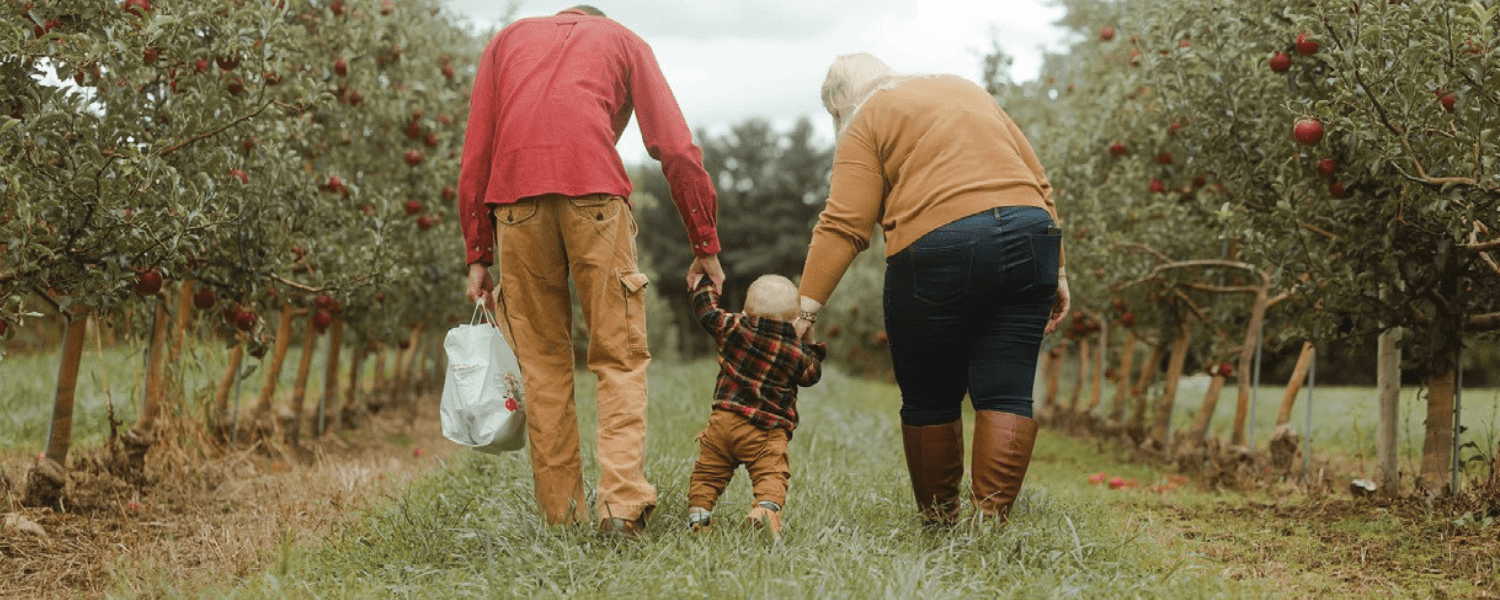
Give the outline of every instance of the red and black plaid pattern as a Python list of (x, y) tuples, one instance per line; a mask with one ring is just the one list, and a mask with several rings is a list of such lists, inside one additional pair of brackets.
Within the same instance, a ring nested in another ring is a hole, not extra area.
[(796, 403), (798, 386), (812, 386), (821, 379), (821, 362), (827, 355), (827, 344), (803, 342), (790, 322), (726, 312), (718, 307), (719, 296), (711, 284), (700, 283), (691, 296), (697, 320), (716, 339), (720, 369), (715, 387), (713, 407), (742, 415), (758, 428), (794, 430), (798, 421)]

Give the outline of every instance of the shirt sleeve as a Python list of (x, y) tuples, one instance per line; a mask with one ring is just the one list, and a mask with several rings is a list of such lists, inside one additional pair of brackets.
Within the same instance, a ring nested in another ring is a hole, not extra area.
[(856, 255), (869, 247), (871, 236), (882, 211), (886, 193), (885, 174), (867, 118), (868, 106), (848, 128), (836, 149), (829, 198), (815, 226), (800, 285), (801, 294), (825, 304)]
[(702, 164), (702, 151), (692, 141), (691, 132), (648, 44), (635, 37), (632, 41), (629, 88), (644, 145), (649, 155), (660, 162), (664, 175), (670, 186), (673, 200), (686, 227), (692, 250), (696, 256), (714, 255), (721, 251), (716, 228), (717, 216), (717, 197), (711, 180)]
[(474, 86), (470, 98), (470, 108), (462, 158), (458, 189), (458, 206), (466, 253), (466, 264), (481, 263), (487, 266), (493, 263), (494, 230), (490, 210), (485, 201), (490, 178), (494, 148), (494, 136), (498, 111), (496, 104), (499, 95), (494, 93), (497, 79), (499, 36), (486, 49), (479, 64)]
[(797, 383), (803, 387), (809, 387), (819, 382), (822, 374), (821, 365), (822, 360), (826, 358), (827, 352), (827, 344), (819, 342), (802, 345), (805, 351), (803, 357), (805, 365)]
[(730, 315), (718, 307), (718, 294), (710, 281), (706, 278), (702, 278), (699, 285), (695, 288), (691, 295), (691, 300), (696, 318), (702, 327), (717, 338), (727, 329)]

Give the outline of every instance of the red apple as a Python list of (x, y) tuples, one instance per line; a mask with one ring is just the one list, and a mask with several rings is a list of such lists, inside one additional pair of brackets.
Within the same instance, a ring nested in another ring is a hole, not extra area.
[(1295, 140), (1299, 143), (1304, 145), (1311, 146), (1317, 145), (1321, 140), (1324, 134), (1324, 127), (1322, 123), (1315, 119), (1301, 119), (1295, 123), (1293, 132)]
[(1451, 113), (1455, 111), (1456, 98), (1452, 93), (1448, 93), (1440, 98), (1440, 104), (1445, 112)]
[(1309, 33), (1304, 32), (1298, 35), (1295, 40), (1295, 45), (1297, 53), (1306, 56), (1314, 54), (1319, 50), (1320, 46), (1317, 42), (1312, 40)]
[(444, 64), (441, 68), (441, 74), (447, 79), (452, 80), (455, 76), (455, 71), (451, 64)]
[(1202, 175), (1199, 175), (1192, 178), (1191, 182), (1194, 188), (1199, 188), (1203, 187), (1206, 183), (1206, 176)]
[(1189, 39), (1183, 39), (1179, 41), (1179, 48), (1188, 48), (1192, 45)]
[(1165, 152), (1160, 152), (1156, 157), (1156, 162), (1160, 164), (1171, 164), (1173, 161), (1172, 154)]
[(412, 451), (412, 456), (415, 458), (420, 458), (424, 456), (424, 450), (419, 447), (415, 447)]
[(253, 137), (248, 137), (242, 140), (241, 145), (245, 152), (249, 153), (254, 151), (258, 145), (258, 138), (251, 136)]
[(1336, 199), (1343, 199), (1346, 195), (1346, 190), (1344, 185), (1338, 181), (1334, 181), (1329, 186), (1329, 191), (1331, 196)]
[(346, 59), (340, 58), (335, 62), (333, 67), (335, 74), (341, 77), (347, 76), (347, 63)]
[(422, 162), (423, 157), (420, 151), (413, 149), (408, 149), (403, 156), (403, 161), (410, 166), (417, 166)]
[(143, 54), (144, 62), (147, 64), (152, 64), (156, 63), (160, 56), (161, 49), (157, 47), (149, 47), (144, 50)]
[(282, 80), (279, 74), (274, 71), (266, 71), (263, 76), (263, 80), (266, 86), (273, 87), (279, 85)]
[(379, 11), (382, 16), (388, 16), (394, 12), (395, 8), (394, 2), (391, 0), (383, 0), (380, 7)]
[(1316, 168), (1318, 175), (1322, 178), (1327, 179), (1331, 179), (1335, 176), (1337, 169), (1337, 161), (1332, 158), (1326, 158), (1319, 161)]
[(1134, 314), (1130, 312), (1127, 312), (1122, 315), (1121, 320), (1122, 324), (1127, 328), (1132, 327), (1135, 323), (1136, 319)]
[(209, 67), (209, 62), (205, 59), (198, 59), (194, 65), (195, 71), (199, 73), (203, 73), (207, 71)]
[(1217, 375), (1221, 377), (1227, 378), (1232, 376), (1234, 371), (1233, 366), (1227, 362), (1223, 362), (1218, 365)]
[(433, 225), (433, 221), (431, 217), (426, 215), (423, 215), (417, 219), (417, 226), (424, 231), (429, 230)]
[(123, 5), (124, 11), (132, 14), (138, 17), (144, 17), (146, 13), (151, 11), (152, 5), (149, 0), (126, 0)]
[(240, 169), (229, 169), (228, 174), (232, 177), (239, 180), (243, 184), (248, 184), (248, 174), (244, 171)]
[(1121, 156), (1127, 153), (1127, 147), (1120, 141), (1115, 141), (1109, 148), (1110, 154), (1114, 156)]
[(407, 215), (415, 215), (422, 211), (422, 205), (420, 201), (414, 199), (410, 199), (404, 205), (404, 209)]
[(455, 189), (451, 186), (446, 186), (442, 189), (441, 196), (445, 201), (453, 201), (456, 197), (456, 193)]
[(216, 62), (220, 69), (224, 71), (232, 71), (240, 65), (240, 56), (236, 53), (217, 57)]
[(163, 281), (162, 276), (159, 270), (155, 268), (137, 269), (136, 282), (134, 289), (135, 293), (142, 296), (149, 296), (157, 294), (162, 288)]
[(201, 286), (193, 296), (193, 304), (198, 310), (205, 311), (212, 309), (216, 302), (216, 293), (210, 288)]
[(1159, 179), (1153, 178), (1150, 182), (1148, 188), (1151, 193), (1162, 194), (1166, 192), (1166, 185)]
[(239, 309), (235, 315), (235, 327), (242, 331), (250, 331), (254, 326), (258, 319), (258, 315), (252, 311), (244, 309)]
[(1108, 487), (1112, 489), (1117, 489), (1121, 488), (1125, 486), (1125, 480), (1121, 477), (1117, 476), (1108, 480)]
[(1111, 26), (1105, 26), (1101, 30), (1100, 35), (1101, 41), (1111, 41), (1115, 36), (1115, 29)]
[(347, 96), (347, 101), (350, 106), (359, 106), (362, 102), (364, 98), (362, 93), (357, 90), (350, 90)]
[(1103, 472), (1100, 472), (1092, 474), (1088, 477), (1088, 482), (1091, 484), (1099, 484), (1103, 482), (1107, 479), (1107, 473)]
[(339, 0), (335, 0), (330, 3), (330, 9), (334, 17), (341, 17), (344, 12), (344, 3)]
[(1269, 60), (1269, 66), (1274, 72), (1281, 73), (1288, 71), (1291, 66), (1291, 58), (1285, 53), (1278, 52)]
[(419, 117), (408, 122), (403, 131), (408, 138), (413, 140), (421, 138), (423, 135), (423, 129)]
[(313, 323), (319, 332), (325, 331), (332, 322), (332, 316), (327, 310), (319, 309), (313, 316)]
[(425, 136), (424, 140), (424, 144), (428, 147), (436, 147), (439, 142), (438, 136), (434, 133), (430, 133)]
[(227, 85), (227, 89), (230, 94), (236, 96), (243, 92), (244, 88), (243, 78), (235, 77), (230, 79)]
[(344, 189), (344, 183), (340, 176), (336, 175), (329, 175), (325, 189), (330, 192), (337, 193)]

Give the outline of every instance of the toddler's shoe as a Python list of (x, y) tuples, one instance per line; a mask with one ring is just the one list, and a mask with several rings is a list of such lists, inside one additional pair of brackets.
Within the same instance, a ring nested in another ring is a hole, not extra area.
[(712, 514), (709, 510), (698, 507), (689, 507), (689, 527), (692, 532), (696, 534), (705, 534), (711, 531)]
[(781, 518), (779, 514), (780, 506), (773, 502), (767, 501), (760, 501), (747, 516), (747, 520), (753, 527), (770, 531), (774, 538), (779, 538), (782, 532)]

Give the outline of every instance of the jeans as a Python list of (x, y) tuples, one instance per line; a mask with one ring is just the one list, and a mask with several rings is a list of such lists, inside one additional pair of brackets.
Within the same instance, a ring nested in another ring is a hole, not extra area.
[(922, 426), (949, 423), (961, 418), (963, 397), (967, 392), (975, 410), (992, 410), (1030, 417), (1036, 365), (1045, 328), (1056, 295), (1062, 238), (1049, 214), (1039, 207), (995, 207), (950, 223), (926, 235), (888, 259), (884, 285), (884, 315), (895, 376), (902, 395), (901, 418), (905, 425)]

